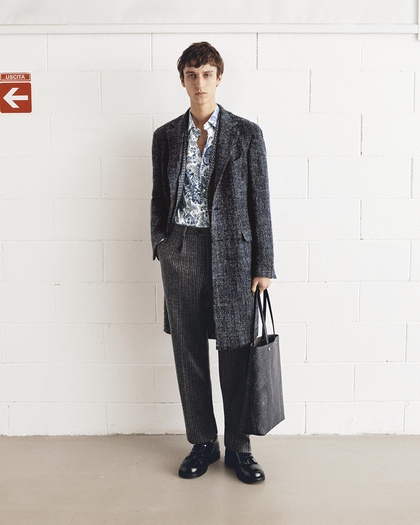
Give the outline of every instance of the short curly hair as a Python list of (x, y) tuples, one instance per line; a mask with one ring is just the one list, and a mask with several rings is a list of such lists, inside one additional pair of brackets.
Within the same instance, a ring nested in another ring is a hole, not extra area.
[(183, 72), (185, 67), (199, 67), (208, 63), (209, 64), (217, 68), (217, 77), (224, 73), (224, 61), (219, 53), (212, 45), (207, 42), (192, 43), (187, 49), (186, 48), (177, 61), (177, 68), (183, 81), (184, 79), (184, 74)]

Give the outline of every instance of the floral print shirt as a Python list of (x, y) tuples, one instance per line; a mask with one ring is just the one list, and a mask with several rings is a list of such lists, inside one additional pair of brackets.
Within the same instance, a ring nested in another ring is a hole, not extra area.
[(211, 161), (214, 139), (219, 111), (219, 107), (217, 104), (215, 110), (203, 127), (207, 132), (207, 137), (205, 142), (202, 157), (196, 142), (202, 133), (194, 124), (190, 110), (189, 114), (188, 141), (186, 160), (185, 178), (182, 198), (181, 198), (174, 217), (174, 222), (180, 224), (199, 227), (210, 227), (207, 196), (208, 187), (211, 174)]

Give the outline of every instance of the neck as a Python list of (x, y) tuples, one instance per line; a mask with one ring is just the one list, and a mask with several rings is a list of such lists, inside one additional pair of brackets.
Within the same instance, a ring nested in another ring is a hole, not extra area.
[(204, 124), (208, 121), (210, 117), (216, 108), (216, 100), (213, 100), (204, 105), (196, 105), (191, 100), (191, 112), (193, 119), (194, 123), (198, 128), (202, 129)]

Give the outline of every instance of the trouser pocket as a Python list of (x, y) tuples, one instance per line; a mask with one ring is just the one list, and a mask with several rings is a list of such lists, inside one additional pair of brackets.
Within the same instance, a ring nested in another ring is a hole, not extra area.
[(160, 259), (160, 251), (162, 247), (166, 242), (168, 238), (166, 236), (166, 238), (158, 243), (156, 250), (157, 255), (158, 259), (159, 261)]

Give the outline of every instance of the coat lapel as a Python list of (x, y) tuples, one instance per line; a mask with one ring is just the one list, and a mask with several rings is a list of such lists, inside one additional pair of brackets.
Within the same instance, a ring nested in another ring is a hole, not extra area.
[[(183, 171), (185, 173), (184, 158), (184, 153), (186, 152), (188, 137), (187, 130), (188, 132), (189, 108), (185, 113), (173, 121), (172, 126), (168, 128), (167, 133), (169, 157), (167, 174), (171, 195), (177, 194), (173, 209), (175, 209), (182, 194), (184, 183)], [(231, 113), (226, 110), (219, 103), (219, 127), (216, 146), (216, 152), (214, 162), (214, 166), (210, 178), (208, 193), (208, 200), (210, 211), (212, 206), (213, 197), (230, 157), (237, 138), (240, 132), (237, 121)]]
[(168, 150), (168, 172), (167, 172), (169, 184), (171, 189), (175, 189), (176, 186), (181, 174), (181, 170), (183, 166), (183, 160), (184, 146), (186, 146), (188, 121), (189, 115), (189, 108), (185, 113), (173, 121), (172, 126), (167, 130)]
[(231, 113), (227, 111), (219, 104), (219, 128), (216, 146), (216, 151), (213, 171), (212, 171), (209, 185), (208, 198), (210, 212), (213, 199), (213, 197), (228, 162), (232, 153), (232, 150), (235, 145), (238, 136), (240, 132), (237, 121)]

